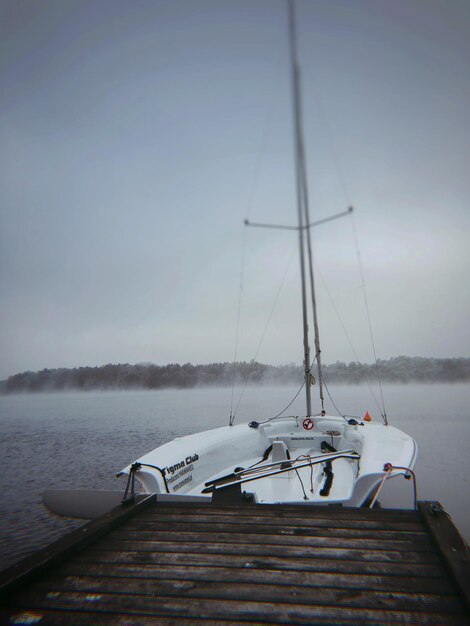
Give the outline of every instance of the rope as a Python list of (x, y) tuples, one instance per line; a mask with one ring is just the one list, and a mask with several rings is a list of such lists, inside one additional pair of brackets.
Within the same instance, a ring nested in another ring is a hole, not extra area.
[[(313, 465), (311, 462), (309, 466), (310, 468), (310, 491), (313, 495), (314, 492), (313, 479)], [(305, 459), (310, 462), (312, 461), (312, 458), (310, 454), (307, 454), (303, 455), (299, 455), (296, 459), (296, 461), (299, 460)], [(305, 496), (305, 491), (304, 494)]]
[(308, 500), (305, 489), (303, 483), (303, 482), (297, 469), (295, 467), (294, 469), (296, 474), (300, 482), (303, 493), (304, 500)]
[(386, 463), (383, 468), (383, 470), (385, 473), (380, 483), (372, 500), (369, 505), (369, 508), (373, 508), (375, 503), (384, 484), (386, 480), (397, 477), (402, 474), (396, 474), (392, 476), (393, 470), (403, 470), (403, 475), (406, 480), (412, 477), (413, 481), (413, 489), (414, 507), (415, 511), (418, 507), (417, 506), (418, 497), (416, 476), (413, 470), (408, 467), (399, 466), (395, 466), (390, 463)]

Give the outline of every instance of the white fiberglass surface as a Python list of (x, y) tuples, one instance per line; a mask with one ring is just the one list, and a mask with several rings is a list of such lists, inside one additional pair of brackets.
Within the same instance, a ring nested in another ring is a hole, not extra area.
[[(308, 421), (301, 418), (284, 418), (253, 427), (244, 424), (216, 429), (178, 438), (138, 459), (144, 466), (139, 474), (144, 490), (180, 494), (201, 494), (208, 483), (237, 473), (236, 481), (241, 472), (255, 466), (258, 472), (256, 480), (245, 480), (252, 475), (240, 477), (242, 491), (253, 493), (257, 502), (305, 502), (326, 503), (343, 502), (355, 506), (360, 505), (380, 481), (383, 475), (385, 463), (408, 467), (414, 463), (415, 445), (412, 439), (398, 429), (375, 424), (349, 424), (343, 419), (330, 416), (321, 416)], [(360, 455), (360, 459), (336, 457), (327, 465), (328, 454), (337, 453)], [(292, 463), (292, 469), (281, 468), (279, 464), (284, 461)], [(326, 480), (330, 471), (332, 479)]]
[(354, 462), (344, 459), (338, 459), (332, 465), (333, 479), (328, 495), (322, 496), (320, 492), (325, 483), (326, 477), (323, 470), (323, 464), (290, 471), (256, 481), (250, 481), (244, 484), (243, 488), (249, 493), (253, 493), (257, 502), (262, 503), (294, 503), (303, 502), (308, 503), (341, 502), (351, 499), (355, 477)]

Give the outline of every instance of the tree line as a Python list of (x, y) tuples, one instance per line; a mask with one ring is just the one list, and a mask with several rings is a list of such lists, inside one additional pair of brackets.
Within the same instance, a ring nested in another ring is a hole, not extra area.
[[(5, 393), (47, 391), (138, 388), (142, 389), (189, 388), (201, 385), (206, 386), (240, 384), (272, 384), (301, 383), (303, 376), (303, 368), (294, 364), (274, 366), (251, 361), (234, 363), (214, 363), (205, 365), (179, 364), (158, 365), (152, 364), (111, 364), (95, 367), (45, 369), (35, 372), (27, 371), (10, 376), (2, 385)], [(338, 362), (323, 366), (323, 372), (326, 383), (337, 383), (356, 384), (376, 380), (378, 375), (382, 382), (404, 383), (413, 382), (459, 382), (470, 381), (470, 358), (452, 358), (446, 359), (400, 356), (370, 364)]]

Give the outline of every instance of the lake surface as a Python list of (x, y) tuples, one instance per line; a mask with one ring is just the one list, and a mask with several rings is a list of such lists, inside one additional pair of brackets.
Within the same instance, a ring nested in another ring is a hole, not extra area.
[[(122, 479), (115, 479), (115, 473), (143, 454), (175, 437), (228, 424), (231, 390), (223, 388), (198, 388), (183, 390), (47, 393), (0, 396), (1, 462), (0, 491), (0, 568), (5, 567), (82, 524), (83, 520), (67, 520), (48, 513), (41, 504), (41, 494), (45, 489), (76, 488), (124, 489)], [(470, 386), (466, 384), (384, 386), (384, 395), (390, 423), (412, 435), (418, 443), (419, 453), (416, 468), (419, 500), (440, 500), (463, 535), (470, 542)], [(252, 387), (247, 389), (237, 417), (237, 422), (266, 419), (280, 412), (293, 398), (298, 389), (287, 387)], [(368, 389), (361, 386), (337, 386), (329, 389), (335, 403), (342, 412), (362, 416), (367, 409), (376, 421), (380, 416)], [(412, 483), (399, 477), (389, 482), (379, 498), (384, 506), (413, 506)], [(304, 399), (301, 394), (285, 414), (302, 416)]]

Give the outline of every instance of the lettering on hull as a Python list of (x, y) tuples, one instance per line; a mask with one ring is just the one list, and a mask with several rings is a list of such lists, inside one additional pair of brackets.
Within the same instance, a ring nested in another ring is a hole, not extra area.
[[(178, 462), (168, 466), (163, 469), (168, 487), (171, 487), (172, 491), (175, 492), (193, 480), (192, 474), (194, 467), (194, 463), (199, 460), (199, 456), (195, 454), (193, 455), (189, 455), (184, 459)], [(186, 477), (183, 480), (179, 480), (184, 476)]]

